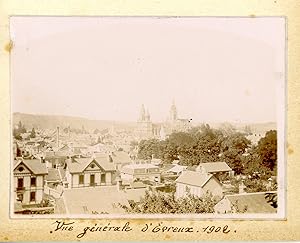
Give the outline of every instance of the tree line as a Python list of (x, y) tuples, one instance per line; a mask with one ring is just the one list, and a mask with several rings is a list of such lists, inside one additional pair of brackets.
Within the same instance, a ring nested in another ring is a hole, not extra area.
[(253, 173), (258, 171), (273, 175), (276, 174), (277, 162), (277, 134), (276, 130), (270, 130), (259, 140), (257, 145), (253, 145), (247, 137), (245, 133), (237, 132), (233, 130), (229, 132), (221, 129), (215, 129), (206, 124), (201, 126), (192, 128), (189, 132), (173, 132), (166, 140), (162, 141), (156, 139), (142, 140), (138, 145), (138, 159), (149, 159), (153, 157), (161, 159), (165, 163), (170, 163), (174, 160), (179, 160), (179, 164), (187, 166), (197, 165), (202, 162), (209, 162), (224, 161), (238, 174), (244, 173), (245, 174)]

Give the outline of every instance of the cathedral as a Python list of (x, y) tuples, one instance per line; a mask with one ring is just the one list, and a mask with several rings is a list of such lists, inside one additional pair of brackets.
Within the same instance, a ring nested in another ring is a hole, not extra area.
[(142, 105), (137, 123), (136, 131), (136, 135), (139, 140), (146, 139), (157, 138), (155, 139), (165, 140), (167, 136), (173, 132), (181, 132), (188, 131), (191, 127), (190, 120), (188, 119), (180, 119), (178, 118), (177, 109), (175, 103), (176, 102), (173, 102), (170, 109), (169, 115), (166, 122), (159, 124), (152, 123), (150, 116), (149, 110), (148, 109), (146, 110), (144, 105)]

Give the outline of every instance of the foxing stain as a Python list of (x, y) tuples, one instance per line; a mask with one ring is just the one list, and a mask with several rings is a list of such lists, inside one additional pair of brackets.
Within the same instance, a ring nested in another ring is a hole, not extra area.
[(10, 40), (9, 42), (5, 44), (4, 49), (6, 51), (10, 53), (13, 47), (13, 42)]

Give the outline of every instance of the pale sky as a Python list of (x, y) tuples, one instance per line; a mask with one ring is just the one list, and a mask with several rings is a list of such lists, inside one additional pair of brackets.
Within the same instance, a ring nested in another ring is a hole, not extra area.
[(264, 122), (275, 121), (278, 114), (279, 100), (283, 97), (285, 77), (284, 73), (285, 23), (283, 18), (170, 18), (136, 17), (11, 17), (11, 38), (14, 44), (11, 54), (11, 73), (12, 111), (16, 112), (78, 116), (93, 119), (105, 120), (136, 121), (142, 104), (148, 108), (153, 121), (166, 121), (172, 101), (175, 100), (180, 118), (191, 118), (195, 121), (230, 122)]

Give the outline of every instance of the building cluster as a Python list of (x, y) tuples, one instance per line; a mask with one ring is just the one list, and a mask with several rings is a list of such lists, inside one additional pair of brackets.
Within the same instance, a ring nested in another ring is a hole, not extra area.
[(239, 193), (231, 193), (232, 186), (229, 179), (234, 176), (233, 170), (224, 162), (202, 162), (197, 166), (182, 166), (176, 159), (170, 164), (165, 164), (159, 159), (141, 160), (137, 158), (137, 147), (132, 148), (131, 141), (154, 138), (164, 140), (171, 132), (187, 131), (191, 125), (189, 120), (178, 118), (177, 108), (173, 102), (167, 121), (159, 124), (152, 123), (149, 111), (142, 107), (135, 131), (131, 133), (125, 130), (115, 130), (113, 126), (109, 129), (105, 129), (101, 131), (77, 133), (67, 129), (44, 130), (36, 129), (35, 137), (24, 135), (22, 140), (14, 140), (13, 147), (13, 158), (12, 172), (13, 180), (11, 189), (13, 197), (14, 212), (19, 214), (28, 213), (44, 213), (48, 210), (57, 214), (88, 214), (125, 213), (120, 205), (128, 205), (132, 202), (139, 202), (147, 190), (151, 189), (169, 193), (169, 188), (176, 188), (174, 193), (176, 200), (190, 195), (200, 198), (210, 193), (218, 202), (215, 207), (217, 213), (232, 213), (237, 207), (242, 210), (246, 207), (249, 213), (273, 213), (275, 209), (263, 200), (265, 192), (257, 193), (245, 193), (245, 186), (242, 182), (239, 188)]
[(153, 123), (151, 120), (150, 114), (148, 109), (146, 110), (144, 105), (142, 105), (139, 116), (135, 133), (138, 139), (139, 140), (144, 139), (157, 138), (155, 139), (165, 140), (167, 136), (173, 132), (184, 132), (188, 131), (191, 127), (191, 119), (185, 119), (179, 118), (176, 106), (174, 102), (173, 102), (170, 108), (169, 115), (167, 118), (166, 122), (162, 123)]

